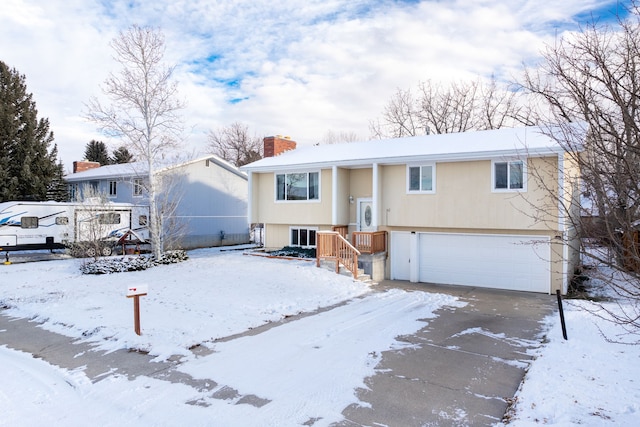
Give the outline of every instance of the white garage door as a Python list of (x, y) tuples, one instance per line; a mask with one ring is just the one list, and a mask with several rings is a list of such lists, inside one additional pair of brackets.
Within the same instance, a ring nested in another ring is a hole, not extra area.
[(550, 273), (549, 269), (550, 247), (548, 237), (430, 233), (419, 233), (419, 282), (453, 284), (548, 293), (550, 289)]

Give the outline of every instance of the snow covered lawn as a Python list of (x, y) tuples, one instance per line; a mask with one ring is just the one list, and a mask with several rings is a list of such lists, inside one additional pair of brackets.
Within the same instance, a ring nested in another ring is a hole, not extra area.
[[(369, 286), (315, 267), (307, 261), (282, 261), (213, 250), (191, 251), (189, 261), (143, 271), (99, 276), (79, 275), (80, 259), (0, 266), (0, 306), (8, 307), (1, 314), (34, 319), (47, 329), (96, 344), (100, 349), (140, 348), (148, 351), (161, 361), (177, 353), (184, 358), (178, 369), (196, 379), (214, 379), (218, 388), (198, 388), (143, 376), (130, 380), (116, 373), (93, 384), (81, 369), (69, 371), (0, 345), (0, 425), (43, 426), (83, 426), (89, 423), (111, 426), (155, 425), (271, 426), (311, 424), (322, 427), (341, 420), (341, 410), (357, 400), (354, 392), (373, 373), (383, 351), (404, 346), (394, 337), (418, 331), (440, 306), (462, 304), (450, 296), (405, 291), (371, 292)], [(563, 340), (557, 315), (547, 318), (549, 343), (539, 349), (521, 387), (509, 426), (640, 425), (640, 346), (609, 343), (603, 336), (623, 338), (620, 328), (582, 310), (592, 303), (574, 300), (564, 302), (569, 341)], [(215, 338), (230, 336), (301, 312), (312, 312), (321, 307), (334, 307), (255, 335), (214, 343)], [(130, 284), (148, 284), (150, 294), (141, 298), (142, 336), (133, 334), (132, 301), (124, 296)], [(199, 344), (214, 351), (207, 356), (195, 357), (187, 348)], [(224, 393), (227, 387), (237, 394), (224, 400), (213, 397), (214, 392)]]
[[(538, 350), (538, 354), (527, 374), (516, 396), (515, 415), (508, 425), (512, 427), (547, 426), (640, 426), (640, 345), (634, 345), (610, 342), (614, 340), (631, 343), (639, 337), (626, 334), (622, 327), (600, 317), (608, 317), (596, 303), (584, 300), (565, 300), (563, 304), (567, 329), (568, 341), (563, 339), (559, 315), (547, 318), (548, 336), (549, 342)], [(615, 300), (615, 296), (596, 280), (592, 280), (588, 282), (592, 294), (607, 297), (612, 301), (601, 303), (612, 311), (619, 310), (622, 302)], [(605, 275), (612, 275), (611, 271), (606, 271)]]
[[(308, 261), (276, 260), (244, 255), (240, 252), (222, 252), (211, 249), (190, 252), (188, 261), (176, 264), (157, 266), (148, 270), (104, 275), (81, 275), (78, 269), (83, 260), (74, 259), (3, 266), (0, 270), (1, 295), (0, 306), (8, 306), (5, 315), (35, 319), (49, 330), (97, 344), (103, 351), (132, 348), (146, 351), (162, 360), (174, 355), (192, 356), (189, 347), (209, 343), (218, 338), (240, 333), (257, 326), (289, 316), (332, 305), (370, 292), (368, 285), (316, 268)], [(126, 297), (128, 285), (148, 285), (148, 295), (140, 297), (142, 336), (136, 336), (133, 327), (133, 301)]]
[[(209, 249), (190, 252), (190, 259), (183, 263), (155, 267), (145, 271), (94, 276), (81, 275), (78, 270), (80, 259), (3, 266), (0, 270), (0, 306), (8, 307), (1, 314), (34, 319), (47, 329), (96, 344), (97, 348), (108, 350), (127, 348), (144, 349), (161, 361), (175, 354), (184, 357), (179, 369), (194, 378), (211, 379), (219, 384), (218, 390), (202, 389), (141, 376), (130, 381), (117, 373), (93, 384), (81, 370), (68, 371), (0, 345), (0, 365), (11, 370), (0, 383), (0, 425), (86, 425), (87, 420), (100, 420), (100, 425), (168, 425), (277, 426), (313, 422), (316, 427), (342, 420), (341, 410), (358, 401), (354, 392), (373, 373), (383, 351), (405, 346), (394, 337), (418, 331), (439, 307), (460, 304), (453, 296), (395, 290), (375, 293), (367, 285), (316, 267), (308, 261), (283, 261)], [(255, 335), (214, 343), (215, 339), (241, 333), (274, 320), (324, 307), (334, 307)], [(150, 293), (141, 298), (142, 337), (134, 334), (132, 300), (124, 297), (130, 284), (147, 284)], [(187, 348), (198, 344), (214, 350), (209, 356), (195, 357)], [(235, 390), (225, 401), (213, 397), (214, 392), (224, 392), (226, 388)], [(239, 404), (248, 398), (255, 404)]]

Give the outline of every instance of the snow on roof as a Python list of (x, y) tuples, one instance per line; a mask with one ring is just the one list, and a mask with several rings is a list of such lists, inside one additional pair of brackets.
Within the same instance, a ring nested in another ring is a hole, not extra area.
[(142, 162), (133, 162), (131, 163), (127, 163), (101, 166), (97, 168), (91, 169), (81, 172), (66, 175), (65, 179), (68, 181), (82, 181), (86, 180), (107, 178), (119, 176), (141, 176), (146, 175), (146, 171), (148, 170), (146, 163)]
[(561, 153), (563, 149), (555, 140), (544, 134), (541, 127), (521, 127), (447, 134), (439, 134), (371, 141), (302, 147), (286, 152), (274, 157), (269, 157), (242, 167), (241, 170), (254, 171), (267, 171), (294, 167), (365, 166), (373, 163), (386, 164), (395, 164), (416, 161), (457, 161), (482, 159), (511, 156), (533, 155), (537, 156)]
[[(65, 179), (70, 182), (79, 181), (94, 180), (118, 177), (143, 177), (147, 175), (148, 167), (147, 162), (133, 162), (123, 164), (107, 165), (77, 173), (66, 175)], [(241, 171), (237, 167), (217, 156), (212, 154), (177, 164), (163, 167), (156, 170), (160, 173), (201, 161), (209, 160), (237, 175), (246, 179), (247, 177), (246, 173)]]
[(214, 154), (210, 154), (208, 155), (181, 163), (167, 166), (158, 170), (158, 172), (162, 172), (167, 171), (202, 161), (208, 160), (229, 171), (243, 178), (248, 179), (246, 172), (241, 171), (238, 167), (224, 159)]

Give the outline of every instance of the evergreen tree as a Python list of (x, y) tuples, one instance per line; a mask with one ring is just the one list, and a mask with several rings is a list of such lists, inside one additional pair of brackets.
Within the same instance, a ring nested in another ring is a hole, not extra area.
[(118, 148), (118, 149), (114, 150), (111, 160), (111, 164), (116, 164), (129, 163), (134, 161), (133, 156), (124, 145)]
[(49, 186), (47, 193), (47, 200), (51, 200), (60, 202), (69, 201), (69, 194), (67, 184), (64, 178), (64, 170), (62, 162), (59, 162), (55, 168), (55, 173), (53, 178)]
[(101, 141), (91, 140), (85, 147), (84, 159), (89, 160), (87, 161), (97, 162), (101, 165), (107, 165), (111, 163), (105, 143)]
[(49, 131), (49, 119), (38, 119), (36, 106), (31, 94), (26, 91), (25, 75), (20, 75), (16, 69), (10, 69), (4, 62), (0, 61), (0, 201), (27, 199), (36, 200), (44, 200), (47, 195), (47, 190), (55, 174), (57, 159), (57, 149), (55, 145), (49, 150), (54, 139), (53, 133)]

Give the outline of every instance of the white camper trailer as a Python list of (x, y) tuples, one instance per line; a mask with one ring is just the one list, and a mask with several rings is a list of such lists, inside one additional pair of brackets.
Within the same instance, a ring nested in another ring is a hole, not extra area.
[(14, 251), (40, 249), (61, 249), (88, 242), (97, 243), (90, 245), (87, 255), (93, 255), (97, 249), (104, 255), (110, 255), (115, 243), (130, 230), (144, 239), (148, 239), (148, 229), (149, 207), (127, 203), (100, 203), (88, 201), (80, 203), (48, 202), (24, 202), (16, 201), (0, 203), (0, 251)]

